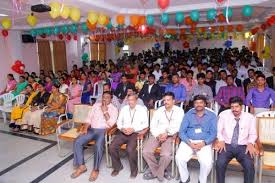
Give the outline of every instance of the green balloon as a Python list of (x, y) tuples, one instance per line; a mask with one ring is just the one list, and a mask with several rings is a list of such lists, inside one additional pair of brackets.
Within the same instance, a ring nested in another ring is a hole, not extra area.
[(83, 62), (84, 62), (88, 61), (89, 55), (87, 53), (83, 53), (82, 57), (81, 58)]
[(161, 23), (165, 25), (167, 25), (169, 22), (169, 15), (167, 13), (163, 13), (160, 18), (161, 19)]
[(86, 23), (82, 23), (81, 26), (82, 32), (87, 33), (88, 32), (88, 28)]
[(214, 20), (217, 14), (217, 11), (214, 9), (209, 9), (207, 12), (207, 19), (211, 21)]
[(107, 29), (111, 29), (113, 26), (111, 22), (109, 22), (106, 26)]
[(184, 14), (181, 12), (176, 12), (175, 19), (176, 23), (179, 24), (183, 23), (184, 19)]
[(77, 30), (78, 28), (76, 24), (73, 24), (69, 26), (70, 32), (75, 33), (77, 33)]
[(249, 5), (245, 5), (247, 6), (244, 6), (242, 10), (242, 14), (246, 17), (248, 17), (252, 16), (253, 12), (253, 7)]
[(61, 27), (61, 31), (63, 34), (67, 34), (68, 32), (69, 31), (67, 26), (65, 25)]
[[(233, 9), (230, 7), (228, 7), (228, 16), (230, 19), (233, 15)], [(223, 15), (226, 16), (227, 10), (226, 6), (223, 10)]]
[(35, 37), (37, 35), (37, 31), (34, 29), (32, 29), (31, 32), (30, 32), (33, 37)]
[(192, 10), (190, 14), (190, 19), (191, 17), (192, 21), (196, 22), (199, 21), (200, 17), (200, 14), (198, 10)]
[(56, 35), (60, 33), (60, 31), (59, 27), (54, 27), (53, 30), (53, 34)]
[(38, 35), (42, 35), (43, 33), (43, 29), (39, 28), (41, 29), (37, 29), (37, 33)]
[(52, 30), (49, 26), (48, 28), (45, 28), (45, 34), (50, 35), (52, 34)]

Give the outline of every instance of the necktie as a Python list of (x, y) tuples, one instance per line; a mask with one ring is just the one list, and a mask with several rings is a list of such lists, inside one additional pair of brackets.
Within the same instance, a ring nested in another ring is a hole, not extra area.
[(235, 118), (236, 122), (236, 125), (234, 129), (232, 138), (231, 143), (231, 144), (233, 147), (237, 147), (238, 145), (239, 131), (239, 121), (240, 119), (239, 118)]

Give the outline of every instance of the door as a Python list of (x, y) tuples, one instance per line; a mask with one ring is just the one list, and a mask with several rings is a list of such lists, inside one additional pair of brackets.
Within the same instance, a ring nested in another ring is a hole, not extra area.
[(37, 40), (38, 50), (38, 54), (39, 60), (40, 70), (44, 70), (45, 72), (46, 74), (47, 72), (52, 70), (52, 60), (51, 55), (50, 42), (47, 40)]
[(66, 46), (64, 41), (53, 41), (53, 50), (54, 66), (54, 71), (57, 72), (60, 70), (60, 71), (67, 70), (67, 65), (66, 50)]

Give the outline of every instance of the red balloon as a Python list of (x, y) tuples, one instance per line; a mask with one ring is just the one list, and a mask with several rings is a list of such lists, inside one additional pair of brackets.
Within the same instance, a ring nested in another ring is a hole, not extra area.
[(184, 49), (185, 48), (189, 48), (190, 46), (189, 42), (185, 41), (183, 44)]
[(240, 24), (236, 26), (236, 30), (239, 32), (242, 32), (244, 28), (245, 27), (241, 24)]
[(76, 42), (78, 40), (78, 36), (76, 35), (74, 35), (73, 38)]
[(64, 36), (61, 34), (59, 34), (58, 37), (60, 40), (64, 40), (63, 39)]
[(8, 31), (6, 30), (2, 30), (2, 35), (5, 37), (9, 36), (8, 35)]
[(252, 35), (254, 35), (258, 32), (260, 28), (258, 27), (254, 28), (251, 30)]
[(193, 21), (192, 20), (188, 15), (185, 19), (185, 24), (188, 25), (192, 25)]
[(224, 0), (216, 0), (218, 4), (219, 2), (220, 4), (224, 2)]
[(261, 28), (264, 32), (265, 29), (266, 31), (267, 25), (263, 23), (262, 25), (261, 23)]
[(16, 60), (15, 63), (15, 65), (21, 65), (23, 63), (19, 60)]
[(42, 38), (46, 38), (48, 36), (46, 34), (42, 34), (41, 36)]
[(232, 25), (228, 25), (227, 28), (228, 32), (232, 32), (234, 28), (234, 26)]
[(218, 21), (221, 22), (225, 22), (226, 20), (225, 16), (223, 14), (219, 14), (218, 17)]
[(158, 0), (158, 5), (162, 10), (166, 9), (169, 5), (170, 4), (170, 0)]
[(220, 32), (224, 32), (225, 31), (225, 27), (223, 26), (219, 26), (219, 30)]
[(68, 41), (72, 40), (71, 39), (71, 35), (66, 35), (67, 42)]
[(13, 65), (11, 68), (12, 70), (16, 72), (16, 65)]

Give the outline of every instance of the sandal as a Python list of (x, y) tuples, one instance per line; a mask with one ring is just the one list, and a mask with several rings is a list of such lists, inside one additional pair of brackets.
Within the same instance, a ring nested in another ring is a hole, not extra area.
[(151, 180), (156, 178), (158, 178), (151, 173), (153, 172), (147, 172), (149, 173), (145, 173), (143, 176), (143, 179), (147, 180)]
[(99, 171), (93, 170), (90, 175), (89, 180), (90, 182), (94, 182), (97, 178), (99, 174)]
[(171, 180), (172, 178), (172, 176), (170, 172), (165, 171), (164, 174), (164, 178), (168, 180)]
[(71, 178), (74, 179), (78, 177), (82, 174), (86, 172), (87, 170), (87, 168), (83, 169), (78, 168), (76, 171), (71, 174)]

